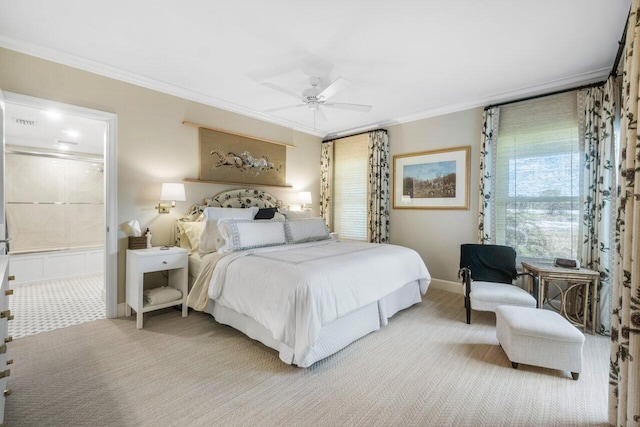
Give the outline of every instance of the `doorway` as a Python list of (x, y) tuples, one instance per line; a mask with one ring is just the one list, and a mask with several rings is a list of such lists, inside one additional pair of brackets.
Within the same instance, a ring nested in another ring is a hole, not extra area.
[[(43, 311), (29, 303), (40, 297), (43, 307), (49, 307), (62, 300), (72, 312), (62, 321), (51, 321), (49, 325), (28, 327), (37, 331), (51, 329), (57, 324), (61, 327), (79, 323), (79, 319), (93, 320), (100, 317), (117, 317), (117, 189), (116, 149), (117, 118), (114, 114), (12, 93), (5, 92), (5, 157), (6, 163), (4, 180), (7, 192), (6, 205), (10, 241), (9, 251), (16, 278), (14, 298), (19, 297), (25, 311)], [(21, 313), (15, 311), (16, 321)], [(39, 184), (30, 185), (30, 180)], [(29, 167), (33, 171), (24, 173)]]

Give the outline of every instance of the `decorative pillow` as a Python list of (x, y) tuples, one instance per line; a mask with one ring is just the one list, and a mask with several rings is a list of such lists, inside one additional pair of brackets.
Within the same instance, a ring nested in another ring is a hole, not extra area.
[(224, 246), (218, 249), (218, 252), (223, 253), (270, 246), (282, 245), (287, 243), (284, 227), (284, 223), (279, 221), (257, 221), (237, 219), (221, 219), (218, 223), (218, 227), (221, 235), (225, 242)]
[(205, 226), (200, 238), (199, 247), (199, 253), (202, 255), (216, 251), (226, 243), (220, 234), (218, 227), (218, 222), (220, 219), (229, 218), (252, 220), (257, 212), (258, 207), (242, 208), (231, 208), (207, 207), (204, 211), (205, 220), (204, 221)]
[(301, 243), (313, 241), (325, 240), (330, 238), (330, 233), (323, 218), (309, 218), (311, 219), (289, 220), (285, 221), (285, 230), (288, 243)]
[(313, 217), (312, 211), (298, 211), (282, 210), (281, 212), (288, 220), (292, 220), (309, 219)]
[(181, 231), (180, 246), (188, 250), (190, 254), (199, 252), (200, 238), (202, 234), (205, 227), (205, 222), (201, 221), (197, 222), (192, 222), (182, 221), (178, 223), (178, 227)]
[(179, 247), (187, 250), (191, 253), (192, 248), (190, 242), (188, 238), (184, 232), (184, 230), (182, 227), (181, 222), (177, 222), (176, 227), (176, 229), (178, 234), (177, 239), (178, 244), (179, 242)]
[(273, 207), (274, 208), (259, 208), (259, 209), (254, 218), (256, 220), (269, 219), (273, 219), (275, 214), (277, 213), (277, 208)]

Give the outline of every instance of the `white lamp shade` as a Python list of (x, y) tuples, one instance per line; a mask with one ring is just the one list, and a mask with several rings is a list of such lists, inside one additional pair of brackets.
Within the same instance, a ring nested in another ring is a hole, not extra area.
[(312, 199), (311, 192), (305, 191), (301, 191), (303, 192), (298, 192), (298, 202), (302, 204), (310, 204), (312, 203)]
[(162, 186), (160, 200), (169, 201), (186, 201), (185, 191), (184, 184), (180, 183), (163, 183)]

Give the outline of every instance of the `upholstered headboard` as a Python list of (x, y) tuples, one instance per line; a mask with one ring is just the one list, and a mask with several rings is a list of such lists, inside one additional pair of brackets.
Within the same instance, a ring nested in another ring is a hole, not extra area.
[(235, 189), (221, 192), (210, 198), (205, 198), (202, 203), (193, 205), (189, 211), (182, 220), (193, 221), (197, 219), (206, 207), (246, 208), (255, 206), (261, 208), (282, 207), (282, 202), (278, 200), (272, 195), (262, 190), (254, 189)]
[(193, 204), (185, 216), (176, 220), (175, 227), (173, 227), (175, 235), (173, 240), (177, 246), (180, 246), (181, 231), (178, 223), (197, 221), (202, 214), (205, 208), (210, 207), (241, 208), (246, 208), (255, 206), (261, 208), (282, 207), (282, 202), (278, 200), (272, 195), (262, 190), (254, 189), (235, 189), (221, 192), (210, 198), (205, 198), (202, 203)]

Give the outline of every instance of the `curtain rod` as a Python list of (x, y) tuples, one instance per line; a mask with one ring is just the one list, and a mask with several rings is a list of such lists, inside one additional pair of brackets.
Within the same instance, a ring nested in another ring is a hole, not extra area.
[(628, 27), (629, 19), (631, 11), (629, 11), (628, 19), (626, 20), (624, 28), (623, 33), (620, 40), (616, 56), (613, 65), (610, 75), (617, 76), (617, 69), (623, 53), (626, 40), (626, 35)]
[(576, 87), (560, 90), (549, 93), (540, 94), (509, 101), (494, 104), (484, 107), (484, 110), (487, 110), (491, 108), (498, 107), (510, 104), (515, 103), (532, 100), (545, 97), (583, 89), (604, 85), (606, 81), (601, 81), (593, 83), (584, 85)]
[(322, 141), (322, 143), (330, 142), (339, 139), (351, 137), (369, 133), (375, 131), (382, 131), (386, 133), (388, 133), (389, 132), (385, 129), (374, 129), (366, 131), (365, 131), (353, 134), (337, 137), (325, 140)]

